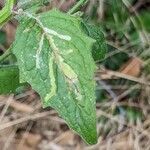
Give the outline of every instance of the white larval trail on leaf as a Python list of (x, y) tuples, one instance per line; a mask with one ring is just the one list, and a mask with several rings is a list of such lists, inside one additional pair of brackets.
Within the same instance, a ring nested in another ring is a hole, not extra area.
[(48, 28), (43, 25), (43, 24), (38, 17), (32, 16), (34, 15), (27, 13), (29, 12), (21, 12), (28, 17), (33, 19), (36, 20), (36, 21), (41, 28), (42, 28), (45, 33), (45, 34), (49, 34), (55, 36), (56, 36), (61, 39), (63, 40), (70, 41), (71, 39), (72, 38), (68, 35), (65, 35), (58, 33), (54, 30)]
[(51, 86), (50, 93), (47, 94), (45, 98), (45, 101), (48, 102), (48, 100), (49, 100), (54, 96), (56, 95), (56, 88), (57, 90), (56, 82), (54, 74), (53, 62), (54, 60), (53, 61), (54, 57), (52, 53), (50, 56), (51, 56), (49, 60), (49, 74), (51, 82)]
[(44, 28), (44, 31), (49, 34), (54, 35), (60, 38), (61, 39), (68, 41), (72, 40), (70, 39), (72, 38), (68, 35), (64, 35), (60, 34), (53, 30), (48, 28)]
[(36, 68), (39, 69), (40, 69), (40, 54), (42, 50), (44, 39), (44, 35), (46, 34), (43, 33), (40, 40), (38, 50), (37, 48), (36, 59)]

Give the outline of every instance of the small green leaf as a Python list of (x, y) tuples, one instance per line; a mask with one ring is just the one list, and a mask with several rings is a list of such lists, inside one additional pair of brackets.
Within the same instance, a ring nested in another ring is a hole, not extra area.
[(41, 96), (44, 107), (50, 106), (57, 110), (60, 116), (64, 118), (69, 126), (79, 134), (86, 142), (90, 144), (94, 144), (97, 142), (96, 125), (95, 98), (95, 87), (94, 76), (95, 66), (93, 58), (92, 58), (90, 49), (95, 41), (84, 34), (81, 28), (81, 20), (69, 15), (60, 12), (55, 10), (51, 10), (53, 11), (42, 13), (37, 16), (24, 12), (24, 17), (21, 21), (17, 31), (16, 38), (12, 48), (13, 53), (16, 55), (18, 62), (20, 73), (21, 82), (28, 82)]
[(19, 71), (17, 67), (15, 66), (6, 66), (4, 67), (0, 67), (0, 94), (4, 94), (11, 93), (15, 92), (16, 89), (19, 85)]
[(107, 45), (105, 41), (104, 35), (100, 27), (93, 25), (88, 24), (84, 22), (81, 23), (83, 24), (81, 24), (84, 31), (88, 36), (96, 40), (96, 44), (95, 42), (92, 49), (92, 55), (95, 61), (99, 61), (104, 58), (107, 51)]

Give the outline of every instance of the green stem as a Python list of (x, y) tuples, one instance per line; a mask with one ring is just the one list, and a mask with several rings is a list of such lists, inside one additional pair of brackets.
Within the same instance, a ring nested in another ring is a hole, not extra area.
[(0, 56), (0, 63), (6, 59), (11, 53), (11, 50), (9, 48), (4, 54)]
[(0, 28), (11, 18), (12, 12), (13, 7), (16, 1), (17, 0), (6, 0), (6, 2), (4, 7), (1, 11), (0, 9)]
[(77, 2), (77, 4), (72, 7), (74, 8), (71, 8), (68, 12), (68, 14), (72, 14), (78, 11), (80, 7), (84, 5), (86, 3), (87, 3), (88, 0), (79, 0), (81, 1)]

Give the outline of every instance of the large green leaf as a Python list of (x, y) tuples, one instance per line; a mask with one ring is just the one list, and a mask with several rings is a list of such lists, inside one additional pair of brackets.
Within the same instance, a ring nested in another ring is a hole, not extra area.
[(61, 117), (63, 117), (71, 128), (81, 135), (81, 136), (87, 143), (92, 144), (97, 143), (96, 124), (95, 101), (95, 87), (94, 76), (95, 66), (94, 61), (91, 55), (91, 48), (94, 42), (94, 40), (85, 35), (81, 28), (81, 20), (66, 14), (60, 12), (56, 10), (52, 10), (52, 11), (40, 14), (38, 16), (34, 16), (30, 14), (24, 12), (24, 18), (20, 22), (17, 32), (15, 41), (13, 45), (12, 52), (16, 55), (18, 62), (20, 73), (21, 82), (28, 82), (40, 95), (43, 101), (44, 108), (50, 106), (57, 110)]

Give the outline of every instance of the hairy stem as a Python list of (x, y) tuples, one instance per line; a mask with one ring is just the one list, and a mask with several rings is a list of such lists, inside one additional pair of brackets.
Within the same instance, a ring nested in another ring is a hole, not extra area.
[(74, 8), (71, 8), (68, 12), (68, 14), (72, 14), (79, 10), (80, 7), (84, 5), (84, 4), (88, 2), (88, 0), (79, 0), (81, 1), (77, 2), (77, 4), (72, 7)]
[(17, 0), (6, 0), (5, 6), (4, 7), (0, 12), (0, 29), (3, 25), (4, 24), (10, 19), (10, 18), (12, 14), (12, 10), (14, 5), (16, 1)]

